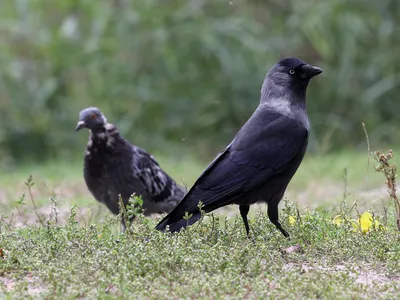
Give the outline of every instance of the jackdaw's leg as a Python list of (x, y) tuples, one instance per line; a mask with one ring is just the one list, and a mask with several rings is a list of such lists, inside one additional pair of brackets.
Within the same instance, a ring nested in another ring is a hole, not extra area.
[(281, 232), (285, 237), (289, 238), (289, 236), (288, 232), (283, 229), (279, 221), (278, 210), (278, 205), (274, 203), (270, 203), (269, 205), (268, 203), (268, 216), (270, 220)]
[(249, 226), (247, 217), (250, 207), (250, 205), (239, 205), (239, 207), (240, 213), (244, 223), (247, 235), (248, 238), (249, 236)]

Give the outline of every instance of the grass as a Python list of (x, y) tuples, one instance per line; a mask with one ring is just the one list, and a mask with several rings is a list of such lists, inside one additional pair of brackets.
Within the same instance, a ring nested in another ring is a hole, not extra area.
[[(24, 298), (28, 297), (73, 299), (92, 298), (151, 298), (208, 298), (250, 299), (270, 297), (280, 299), (315, 298), (332, 299), (396, 298), (400, 285), (400, 235), (396, 228), (393, 204), (389, 204), (382, 174), (374, 172), (372, 161), (367, 174), (367, 155), (349, 152), (345, 152), (322, 157), (308, 155), (289, 187), (287, 198), (281, 205), (281, 220), (292, 236), (288, 241), (269, 223), (263, 204), (252, 209), (250, 222), (252, 238), (246, 240), (244, 228), (236, 207), (217, 211), (181, 233), (172, 235), (157, 232), (153, 229), (159, 217), (147, 218), (140, 214), (128, 233), (121, 235), (117, 218), (112, 216), (89, 195), (83, 182), (81, 162), (51, 163), (43, 165), (26, 165), (20, 168), (7, 170), (7, 175), (0, 179), (2, 220), (0, 224), (0, 298)], [(207, 164), (190, 159), (175, 161), (157, 156), (160, 163), (175, 179), (184, 178), (189, 187)], [(366, 234), (352, 228), (351, 223), (344, 220), (340, 227), (332, 222), (333, 215), (342, 212), (343, 218), (357, 218), (358, 213), (369, 210), (373, 212), (385, 229), (373, 228)], [(25, 181), (31, 173), (35, 182), (31, 189), (38, 212), (45, 222), (44, 227), (38, 224)], [(22, 193), (26, 193), (24, 201), (20, 201)], [(347, 167), (347, 177), (343, 176)]]
[[(308, 154), (290, 184), (287, 193), (288, 198), (302, 207), (318, 208), (316, 207), (339, 208), (341, 200), (345, 191), (349, 202), (361, 197), (361, 204), (365, 203), (369, 209), (371, 205), (379, 207), (382, 203), (382, 195), (387, 196), (379, 190), (384, 189), (382, 175), (374, 172), (371, 165), (367, 173), (367, 154), (361, 155), (357, 152), (351, 152), (347, 151), (323, 156)], [(82, 166), (82, 161), (78, 160), (50, 162), (40, 165), (29, 164), (16, 168), (12, 168), (2, 171), (8, 175), (0, 177), (0, 211), (9, 212), (14, 209), (15, 205), (22, 193), (27, 192), (25, 182), (31, 174), (35, 182), (35, 187), (33, 191), (35, 195), (35, 199), (39, 206), (45, 206), (50, 204), (49, 198), (54, 194), (58, 195), (60, 203), (68, 208), (73, 203), (83, 207), (89, 206), (97, 208), (98, 204), (89, 193), (83, 181)], [(169, 172), (177, 181), (189, 187), (209, 162), (200, 162), (187, 157), (183, 161), (176, 158), (165, 158), (156, 154), (157, 159), (163, 168)], [(371, 197), (370, 193), (374, 195), (375, 191), (379, 191), (378, 197)], [(345, 168), (347, 172), (347, 178), (345, 178)]]

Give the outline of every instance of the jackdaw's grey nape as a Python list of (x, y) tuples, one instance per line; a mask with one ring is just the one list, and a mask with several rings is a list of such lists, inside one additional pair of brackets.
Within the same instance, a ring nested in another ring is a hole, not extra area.
[[(119, 201), (119, 194), (126, 206), (132, 194), (142, 196), (144, 213), (146, 215), (169, 212), (183, 197), (186, 191), (183, 187), (176, 184), (174, 180), (163, 171), (155, 159), (144, 150), (131, 144), (121, 136), (116, 126), (107, 122), (106, 118), (98, 108), (91, 107), (83, 110), (80, 113), (76, 131), (85, 128), (89, 129), (90, 133), (88, 142), (84, 157), (84, 178), (88, 188), (96, 200), (106, 205), (112, 213), (118, 214), (120, 210)], [(122, 219), (123, 230), (125, 230), (125, 223)]]
[[(300, 165), (307, 147), (309, 131), (309, 122), (306, 109), (306, 90), (311, 78), (323, 72), (320, 68), (312, 66), (297, 58), (286, 58), (279, 61), (267, 74), (262, 85), (260, 103), (255, 112), (239, 131), (233, 140), (211, 163), (203, 172), (179, 204), (155, 227), (159, 230), (166, 230), (168, 225), (171, 232), (175, 232), (188, 225), (195, 223), (201, 216), (198, 206), (199, 202), (203, 203), (202, 211), (209, 212), (224, 206), (237, 203), (247, 234), (249, 236), (249, 226), (247, 216), (251, 204), (259, 202), (268, 202), (268, 216), (270, 220), (282, 233), (286, 237), (290, 236), (282, 227), (278, 218), (278, 205), (283, 196), (288, 184)], [(184, 217), (186, 212), (192, 216), (188, 219)]]

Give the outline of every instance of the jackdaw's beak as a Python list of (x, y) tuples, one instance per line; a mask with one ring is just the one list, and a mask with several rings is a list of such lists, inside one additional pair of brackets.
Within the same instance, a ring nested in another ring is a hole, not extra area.
[(81, 129), (85, 127), (85, 122), (83, 121), (79, 121), (77, 124), (76, 129), (75, 127), (75, 131), (79, 131)]
[(303, 74), (309, 78), (311, 78), (323, 72), (323, 70), (322, 69), (315, 66), (310, 65), (306, 64), (301, 67), (302, 71)]

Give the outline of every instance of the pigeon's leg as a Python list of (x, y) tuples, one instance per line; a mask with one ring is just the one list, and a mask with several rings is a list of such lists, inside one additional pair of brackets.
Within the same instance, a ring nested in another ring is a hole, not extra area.
[(126, 224), (124, 218), (121, 218), (121, 224), (120, 229), (122, 233), (124, 233), (126, 229)]
[[(125, 219), (122, 215), (121, 217), (121, 232), (124, 233), (126, 231), (127, 225), (125, 221)], [(132, 217), (131, 218), (130, 217), (128, 221), (130, 222), (127, 224), (131, 225), (135, 218), (136, 217)]]
[(248, 219), (247, 217), (250, 207), (249, 205), (239, 205), (239, 207), (240, 213), (244, 223), (247, 235), (247, 237), (249, 237), (249, 233), (250, 227), (249, 229)]
[(283, 229), (279, 221), (278, 210), (278, 205), (271, 203), (272, 204), (268, 204), (268, 216), (270, 220), (281, 232), (285, 237), (289, 238), (289, 236), (288, 232)]

